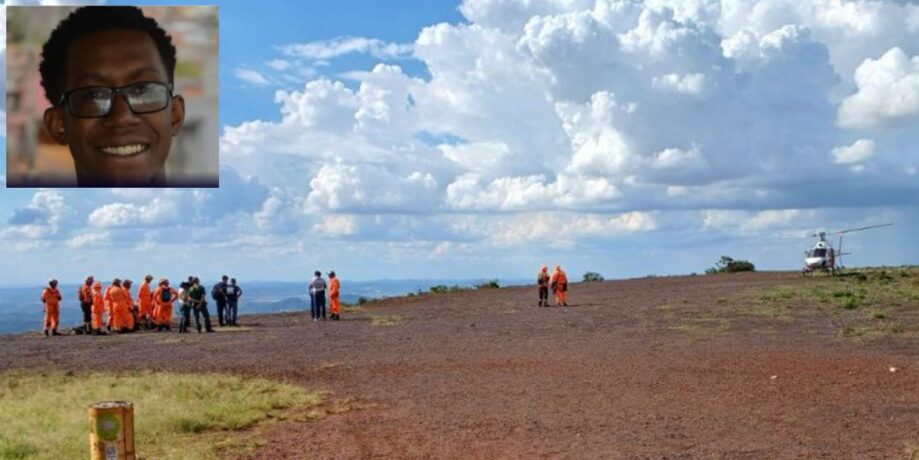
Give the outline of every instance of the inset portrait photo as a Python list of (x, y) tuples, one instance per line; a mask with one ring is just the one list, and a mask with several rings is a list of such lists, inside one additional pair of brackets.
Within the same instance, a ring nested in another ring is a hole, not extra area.
[(7, 6), (7, 179), (7, 187), (218, 187), (218, 10), (216, 6), (95, 6), (73, 7), (51, 6)]

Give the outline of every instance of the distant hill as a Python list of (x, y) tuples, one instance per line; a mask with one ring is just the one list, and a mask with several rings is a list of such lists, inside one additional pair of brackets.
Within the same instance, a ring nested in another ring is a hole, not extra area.
[[(307, 291), (307, 281), (302, 282), (258, 282), (240, 283), (243, 293), (240, 303), (240, 315), (302, 310), (309, 308), (309, 297)], [(11, 333), (42, 329), (43, 311), (39, 298), (43, 286), (35, 287), (16, 287), (0, 288), (0, 333)], [(436, 285), (471, 287), (485, 279), (430, 279), (426, 280), (412, 280), (342, 281), (342, 303), (355, 304), (361, 296), (370, 299), (405, 295), (412, 292), (425, 291)], [(61, 320), (62, 330), (81, 324), (81, 313), (76, 293), (78, 285), (68, 284), (59, 286), (63, 298), (61, 310)], [(501, 282), (502, 286), (526, 284), (525, 280), (510, 280)], [(213, 315), (215, 307), (212, 300), (208, 305)], [(137, 285), (131, 289), (136, 297)]]

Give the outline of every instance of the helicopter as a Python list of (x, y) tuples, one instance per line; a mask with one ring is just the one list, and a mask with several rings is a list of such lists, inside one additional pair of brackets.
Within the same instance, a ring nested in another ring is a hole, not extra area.
[[(805, 251), (805, 260), (802, 272), (805, 276), (819, 270), (829, 271), (830, 273), (835, 274), (842, 268), (841, 260), (843, 255), (851, 255), (851, 253), (846, 253), (842, 252), (842, 239), (844, 234), (859, 231), (890, 226), (891, 222), (885, 224), (875, 225), (832, 232), (821, 232), (812, 234), (809, 236), (820, 238), (810, 250)], [(838, 246), (834, 248), (831, 242), (826, 239), (827, 235), (839, 235)]]

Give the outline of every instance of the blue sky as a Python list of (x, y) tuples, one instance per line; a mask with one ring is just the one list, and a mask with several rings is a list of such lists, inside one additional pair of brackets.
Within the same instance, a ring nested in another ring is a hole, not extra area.
[(919, 228), (919, 6), (910, 2), (751, 0), (725, 1), (469, 0), (464, 1), (220, 2), (221, 188), (216, 190), (2, 190), (0, 197), (0, 276), (4, 285), (34, 283), (52, 276), (72, 282), (92, 273), (104, 277), (196, 273), (209, 278), (227, 272), (241, 279), (301, 280), (318, 267), (352, 279), (447, 277), (527, 278), (542, 264), (560, 264), (576, 275), (591, 270), (612, 277), (701, 272), (724, 255), (748, 259), (763, 269), (798, 269), (811, 232), (894, 222), (891, 227), (851, 235), (845, 242), (852, 266), (919, 263), (919, 248), (912, 240)]

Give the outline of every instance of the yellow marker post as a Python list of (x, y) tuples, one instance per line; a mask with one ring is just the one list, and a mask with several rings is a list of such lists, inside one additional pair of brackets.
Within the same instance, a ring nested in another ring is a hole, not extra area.
[(90, 436), (91, 460), (135, 460), (133, 416), (133, 403), (124, 401), (110, 401), (94, 404), (88, 408), (90, 427)]

